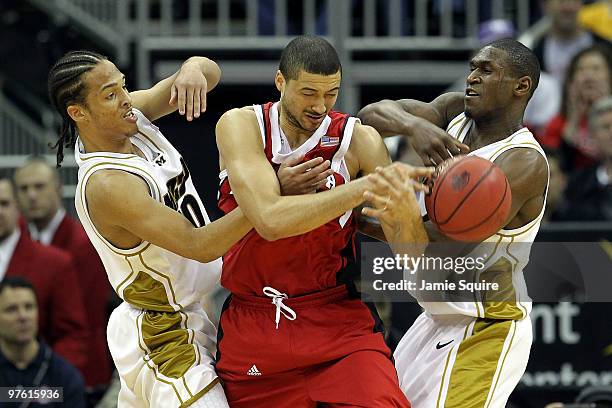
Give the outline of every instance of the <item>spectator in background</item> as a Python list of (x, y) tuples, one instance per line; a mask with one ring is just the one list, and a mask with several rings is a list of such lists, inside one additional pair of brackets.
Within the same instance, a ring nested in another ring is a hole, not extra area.
[(598, 156), (598, 148), (590, 135), (587, 116), (590, 108), (597, 100), (611, 94), (612, 68), (612, 58), (607, 50), (599, 46), (594, 46), (585, 49), (576, 54), (570, 64), (567, 77), (563, 86), (563, 93), (560, 112), (548, 125), (540, 141), (543, 146), (552, 149), (560, 149), (562, 154), (562, 166), (565, 171), (579, 169), (594, 163)]
[(86, 359), (87, 335), (85, 329), (85, 316), (80, 289), (77, 282), (72, 260), (69, 254), (58, 249), (44, 246), (31, 240), (28, 234), (22, 233), (17, 225), (19, 213), (17, 207), (13, 182), (10, 178), (0, 176), (0, 278), (15, 276), (20, 276), (29, 280), (36, 290), (39, 308), (38, 312), (40, 333), (55, 351), (82, 371), (85, 367)]
[(107, 306), (111, 292), (105, 270), (101, 261), (80, 223), (68, 216), (61, 203), (61, 185), (58, 172), (42, 158), (31, 158), (24, 166), (16, 171), (14, 176), (20, 209), (28, 224), (29, 233), (33, 239), (45, 245), (49, 245), (62, 249), (72, 255), (87, 317), (88, 351), (88, 360), (83, 374), (89, 391), (104, 388), (109, 383), (112, 371), (109, 352), (106, 342)]
[(559, 218), (564, 220), (587, 221), (612, 221), (612, 95), (597, 101), (591, 110), (589, 122), (593, 137), (601, 152), (601, 160), (595, 164), (573, 175), (568, 184), (563, 205), (559, 211)]
[(584, 5), (580, 10), (578, 16), (579, 21), (582, 26), (608, 41), (612, 41), (612, 0), (601, 0), (588, 5)]
[(80, 408), (85, 407), (83, 379), (79, 373), (72, 365), (52, 351), (48, 345), (37, 339), (38, 325), (38, 306), (36, 293), (32, 284), (23, 278), (10, 277), (0, 281), (0, 387), (34, 387), (42, 389), (47, 389), (51, 387), (63, 387), (63, 402), (57, 403), (42, 400), (25, 404), (2, 404), (3, 407), (11, 406), (20, 407), (28, 406), (29, 408), (58, 406), (74, 408)]
[(606, 40), (580, 26), (578, 19), (578, 13), (583, 4), (583, 0), (544, 0), (545, 14), (551, 19), (551, 25), (540, 38), (535, 39), (532, 49), (538, 58), (542, 69), (551, 74), (561, 83), (563, 83), (570, 60), (581, 50), (597, 43), (609, 45)]
[(561, 156), (558, 150), (545, 149), (546, 156), (548, 161), (549, 169), (549, 185), (547, 195), (545, 211), (543, 219), (543, 222), (556, 221), (558, 217), (557, 213), (563, 201), (563, 197), (567, 184), (567, 177), (561, 166)]

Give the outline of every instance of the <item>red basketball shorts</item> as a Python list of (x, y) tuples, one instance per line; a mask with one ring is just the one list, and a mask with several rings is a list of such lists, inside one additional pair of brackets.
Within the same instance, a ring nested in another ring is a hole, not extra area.
[(271, 298), (232, 295), (226, 301), (220, 320), (216, 370), (222, 381), (231, 408), (273, 408), (360, 407), (375, 408), (410, 407), (410, 404), (399, 388), (397, 374), (391, 359), (391, 354), (383, 339), (382, 325), (374, 308), (365, 304), (358, 298), (351, 298), (344, 286), (314, 294), (281, 300), (282, 306), (273, 305)]

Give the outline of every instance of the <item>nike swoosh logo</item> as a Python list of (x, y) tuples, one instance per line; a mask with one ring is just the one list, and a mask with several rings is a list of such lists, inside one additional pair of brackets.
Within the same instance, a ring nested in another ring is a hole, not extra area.
[(454, 339), (447, 342), (448, 343), (440, 344), (440, 342), (437, 343), (436, 348), (437, 350), (438, 348), (438, 350), (443, 348), (448, 345), (454, 341)]

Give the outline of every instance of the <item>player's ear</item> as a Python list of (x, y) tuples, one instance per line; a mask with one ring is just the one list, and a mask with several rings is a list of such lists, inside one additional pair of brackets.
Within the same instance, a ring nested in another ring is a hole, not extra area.
[(514, 89), (514, 94), (517, 96), (528, 96), (532, 89), (533, 83), (530, 77), (528, 76), (524, 76), (520, 78), (519, 78), (516, 83)]
[(284, 87), (286, 83), (285, 79), (283, 75), (280, 70), (277, 70), (275, 77), (275, 84), (278, 91), (282, 93), (284, 91)]
[(86, 115), (85, 114), (83, 106), (79, 104), (72, 104), (74, 105), (69, 105), (67, 108), (67, 112), (71, 119), (77, 123), (78, 123), (84, 120)]

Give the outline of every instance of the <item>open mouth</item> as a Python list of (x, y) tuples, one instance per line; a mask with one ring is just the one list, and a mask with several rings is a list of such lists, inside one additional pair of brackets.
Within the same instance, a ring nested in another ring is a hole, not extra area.
[(131, 108), (130, 110), (126, 112), (123, 116), (124, 119), (131, 123), (136, 123), (137, 119), (135, 113), (134, 113)]
[(477, 97), (480, 95), (472, 89), (471, 88), (467, 88), (465, 92), (465, 96), (468, 97)]

